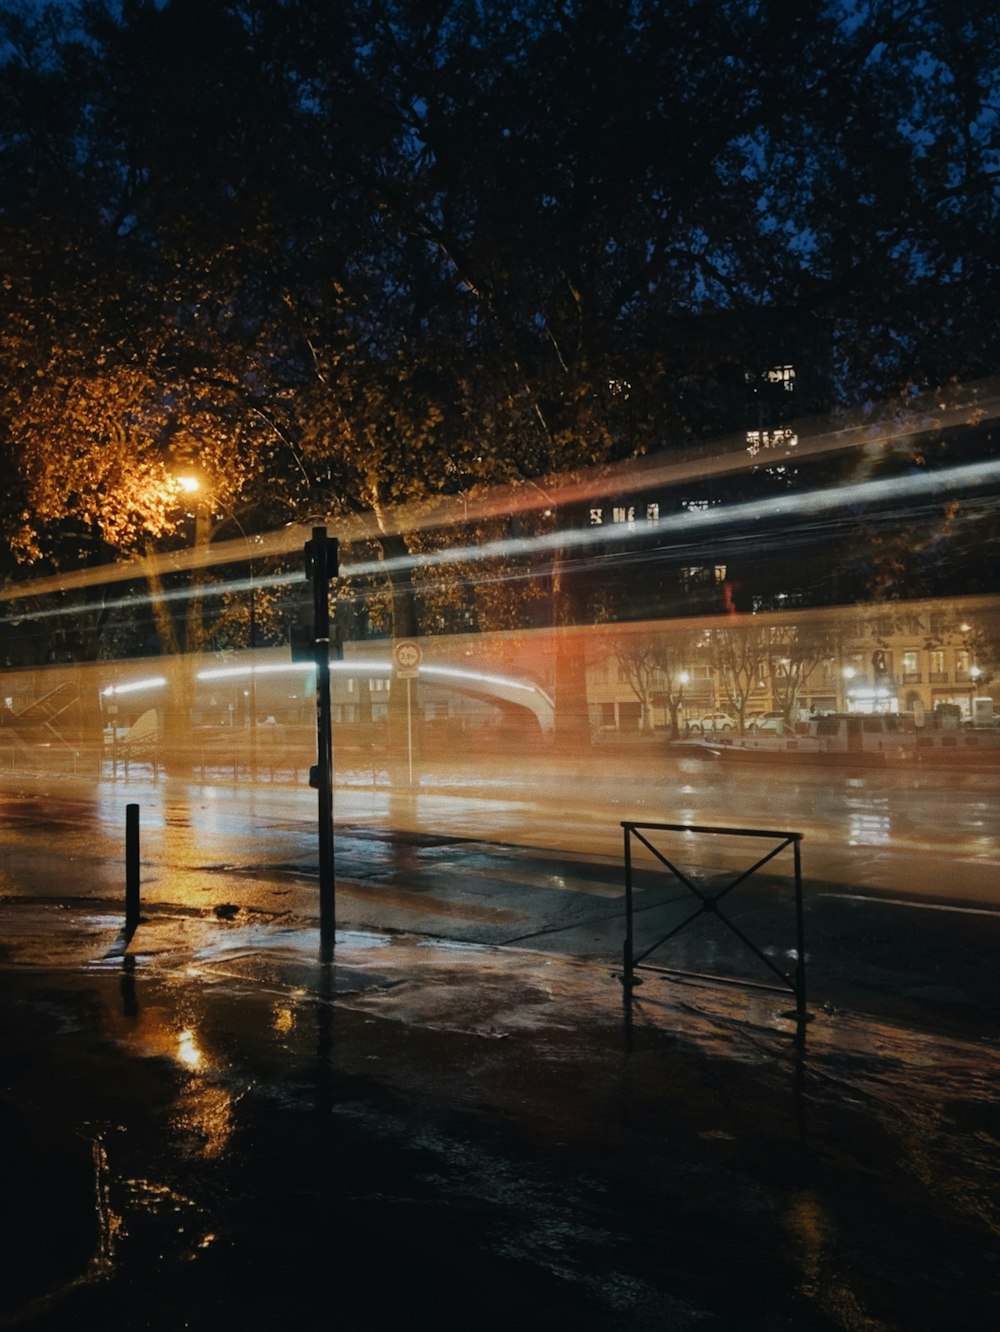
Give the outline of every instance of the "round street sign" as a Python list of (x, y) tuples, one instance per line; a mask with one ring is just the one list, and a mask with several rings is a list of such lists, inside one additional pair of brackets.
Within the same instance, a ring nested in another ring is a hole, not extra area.
[(393, 650), (393, 657), (396, 668), (402, 674), (415, 674), (422, 659), (422, 650), (418, 644), (411, 640), (402, 640), (395, 644)]

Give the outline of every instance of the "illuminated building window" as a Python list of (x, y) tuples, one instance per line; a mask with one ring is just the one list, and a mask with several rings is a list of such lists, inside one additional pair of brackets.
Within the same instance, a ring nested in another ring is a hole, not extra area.
[(785, 391), (793, 392), (795, 385), (795, 371), (794, 366), (785, 364), (772, 367), (765, 371), (762, 376), (765, 381), (771, 384), (780, 384)]
[(693, 566), (681, 568), (679, 574), (681, 585), (686, 588), (723, 583), (726, 577), (727, 568), (724, 564), (714, 566)]
[[(635, 526), (637, 519), (635, 505), (621, 505), (612, 507), (610, 521), (617, 524), (626, 523), (631, 527)], [(654, 523), (658, 522), (660, 517), (660, 507), (659, 502), (654, 501), (646, 503), (643, 515), (646, 521)], [(589, 525), (594, 526), (604, 525), (605, 519), (605, 509), (601, 507), (591, 507), (589, 511)]]
[(753, 458), (762, 450), (784, 447), (791, 448), (798, 445), (798, 437), (795, 431), (787, 427), (780, 428), (747, 430), (746, 435), (746, 443), (747, 451)]
[(920, 682), (920, 674), (919, 653), (915, 650), (907, 650), (902, 653), (901, 664), (903, 679), (904, 683), (915, 683)]

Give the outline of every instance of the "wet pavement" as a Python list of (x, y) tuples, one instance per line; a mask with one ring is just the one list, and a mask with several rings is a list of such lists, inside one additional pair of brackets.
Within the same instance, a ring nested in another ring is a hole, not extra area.
[(122, 1328), (323, 1327), (354, 1329), (650, 1329), (941, 1332), (996, 1328), (1000, 1309), (1000, 1038), (821, 1007), (800, 1031), (779, 996), (644, 977), (629, 1052), (625, 1049), (621, 983), (609, 966), (531, 950), (435, 940), (399, 933), (340, 932), (332, 961), (323, 961), (311, 922), (277, 922), (253, 911), (151, 911), (125, 950), (120, 917), (95, 905), (5, 903), (0, 911), (0, 1035), (6, 1219), (0, 1325), (55, 1329), (110, 1320)]

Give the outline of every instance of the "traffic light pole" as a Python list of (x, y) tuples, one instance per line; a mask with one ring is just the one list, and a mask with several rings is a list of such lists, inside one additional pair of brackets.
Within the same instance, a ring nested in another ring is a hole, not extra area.
[(321, 952), (326, 956), (332, 953), (335, 942), (335, 892), (333, 824), (333, 769), (329, 590), (331, 581), (338, 574), (338, 541), (328, 537), (326, 527), (314, 527), (312, 538), (305, 546), (306, 574), (312, 579), (314, 623), (313, 645), (316, 671), (317, 743), (317, 763), (310, 771), (310, 784), (318, 790), (319, 891)]

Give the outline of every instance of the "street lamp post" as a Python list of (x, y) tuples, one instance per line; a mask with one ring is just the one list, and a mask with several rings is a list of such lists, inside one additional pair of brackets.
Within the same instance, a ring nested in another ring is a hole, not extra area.
[(970, 682), (970, 697), (969, 714), (974, 726), (977, 720), (977, 709), (976, 694), (978, 683), (983, 673), (981, 668), (974, 663), (969, 670)]
[[(256, 671), (253, 655), (256, 644), (256, 597), (255, 574), (251, 540), (240, 520), (232, 510), (222, 509), (222, 516), (235, 525), (243, 539), (247, 549), (249, 605), (248, 610), (249, 687), (247, 696), (248, 726), (250, 745), (250, 767), (252, 778), (256, 778), (257, 756), (257, 716)], [(195, 512), (195, 546), (207, 545), (211, 534), (208, 527), (209, 515), (209, 504), (200, 499), (202, 484), (198, 477), (191, 475), (183, 475), (176, 478), (177, 485), (184, 493), (199, 496)], [(217, 503), (213, 496), (212, 502)]]
[(842, 677), (845, 682), (844, 687), (845, 702), (844, 711), (849, 713), (850, 709), (850, 701), (851, 681), (855, 678), (856, 672), (855, 668), (851, 666), (845, 666), (842, 671)]
[(690, 673), (686, 670), (681, 670), (677, 677), (678, 688), (675, 696), (670, 694), (671, 726), (671, 739), (678, 739), (680, 734), (679, 723), (680, 712), (683, 702), (685, 688), (690, 681)]
[(256, 597), (255, 574), (251, 540), (236, 514), (228, 510), (223, 516), (233, 522), (242, 536), (247, 549), (248, 589), (249, 598), (248, 611), (248, 645), (250, 660), (249, 664), (248, 725), (250, 744), (250, 763), (252, 776), (256, 778), (257, 756), (257, 721), (256, 665), (254, 659), (254, 652), (256, 645)]

